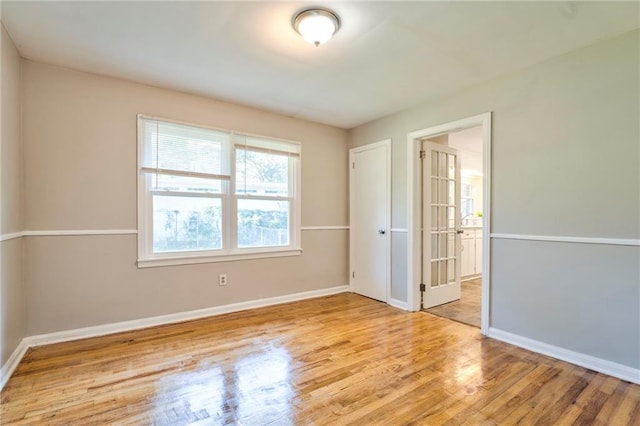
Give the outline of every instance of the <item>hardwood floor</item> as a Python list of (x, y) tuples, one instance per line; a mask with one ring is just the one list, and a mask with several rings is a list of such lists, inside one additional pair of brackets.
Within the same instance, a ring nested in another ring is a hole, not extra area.
[(40, 347), (29, 351), (0, 395), (0, 424), (74, 425), (111, 424), (134, 425), (236, 424), (257, 425), (315, 424), (348, 425), (464, 424), (619, 425), (640, 425), (640, 386), (638, 386), (480, 336), (479, 330), (423, 312), (408, 313), (351, 293), (320, 298), (114, 335)]
[(480, 328), (481, 322), (481, 294), (482, 278), (478, 278), (471, 280), (461, 282), (461, 297), (459, 300), (424, 310), (427, 312)]

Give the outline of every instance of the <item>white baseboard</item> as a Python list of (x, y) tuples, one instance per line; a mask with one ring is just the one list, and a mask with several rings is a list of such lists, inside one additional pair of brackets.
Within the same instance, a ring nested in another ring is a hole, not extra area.
[(331, 295), (350, 291), (348, 285), (303, 292), (269, 298), (261, 299), (190, 311), (101, 325), (25, 337), (21, 342), (0, 371), (0, 390), (2, 389), (26, 352), (30, 348), (50, 344), (101, 336), (105, 335), (192, 320), (251, 309)]
[(29, 347), (25, 339), (22, 339), (9, 358), (5, 364), (1, 367), (0, 372), (0, 390), (2, 390), (6, 384), (21, 360), (26, 353)]
[(26, 338), (29, 347), (33, 347), (50, 344), (106, 335), (156, 326), (181, 322), (229, 313), (269, 306), (347, 292), (348, 285), (329, 288), (249, 301), (177, 313), (107, 324), (38, 335), (31, 336)]
[(524, 348), (531, 351), (545, 355), (574, 364), (630, 382), (640, 384), (640, 370), (624, 365), (570, 350), (545, 343), (491, 327), (487, 335), (492, 338)]
[[(269, 298), (237, 303), (221, 306), (134, 320), (51, 333), (31, 336), (23, 339), (0, 370), (0, 391), (5, 386), (18, 364), (29, 348), (43, 345), (106, 335), (115, 333), (135, 330), (155, 326), (169, 324), (240, 311), (342, 293), (350, 291), (348, 285), (335, 287)], [(640, 370), (630, 367), (541, 342), (491, 327), (488, 333), (489, 337), (558, 359), (634, 383), (640, 384)], [(406, 302), (390, 298), (389, 305), (404, 310), (409, 310)]]
[(461, 278), (461, 282), (463, 282), (477, 279), (482, 277), (482, 274), (474, 274), (476, 275), (472, 275), (464, 277)]
[(389, 305), (393, 307), (407, 311), (410, 311), (406, 302), (402, 301), (392, 298), (390, 298), (388, 302)]

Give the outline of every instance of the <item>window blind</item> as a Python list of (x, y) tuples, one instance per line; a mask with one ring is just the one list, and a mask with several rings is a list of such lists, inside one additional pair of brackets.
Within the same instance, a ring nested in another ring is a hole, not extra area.
[(250, 151), (259, 152), (277, 155), (296, 156), (300, 156), (300, 145), (296, 143), (290, 143), (282, 141), (273, 140), (260, 138), (238, 134), (234, 134), (233, 137), (234, 145), (236, 149), (244, 149)]
[(142, 155), (141, 172), (159, 175), (179, 176), (221, 180), (230, 180), (228, 155), (229, 135), (223, 132), (141, 117), (141, 122), (145, 149)]

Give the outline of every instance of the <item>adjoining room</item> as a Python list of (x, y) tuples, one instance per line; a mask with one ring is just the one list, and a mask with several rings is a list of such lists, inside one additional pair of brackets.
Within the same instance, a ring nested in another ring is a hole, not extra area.
[[(449, 240), (456, 245), (455, 237), (459, 237), (460, 253), (458, 257), (460, 265), (455, 265), (455, 260), (448, 274), (455, 280), (456, 267), (460, 267), (460, 295), (459, 299), (432, 307), (426, 308), (427, 312), (480, 328), (481, 324), (483, 244), (483, 142), (482, 127), (473, 127), (466, 129), (452, 132), (427, 139), (430, 142), (444, 145), (454, 149), (454, 153), (460, 158), (460, 192), (459, 197), (452, 205), (453, 214), (460, 216), (460, 223), (456, 229), (462, 231)], [(456, 251), (455, 245), (452, 250)]]

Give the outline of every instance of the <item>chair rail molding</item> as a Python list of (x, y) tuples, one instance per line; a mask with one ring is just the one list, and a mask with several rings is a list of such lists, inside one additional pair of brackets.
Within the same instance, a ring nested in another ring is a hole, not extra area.
[(532, 241), (570, 243), (593, 244), (613, 245), (634, 246), (640, 246), (640, 239), (627, 239), (619, 238), (597, 237), (560, 236), (551, 236), (520, 234), (498, 233), (491, 233), (491, 238), (498, 239), (523, 240)]

